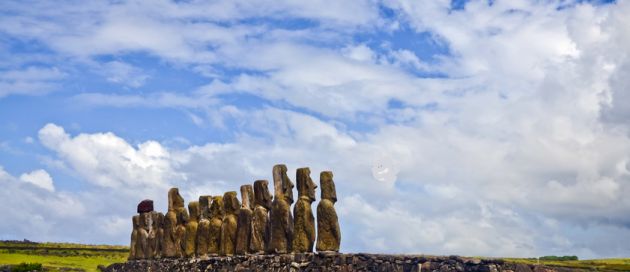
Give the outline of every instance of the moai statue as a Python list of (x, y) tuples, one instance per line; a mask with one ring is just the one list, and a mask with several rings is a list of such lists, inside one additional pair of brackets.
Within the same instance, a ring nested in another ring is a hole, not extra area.
[(272, 197), (269, 192), (267, 180), (257, 180), (254, 184), (254, 192), (255, 204), (252, 221), (250, 243), (249, 249), (251, 253), (260, 254), (264, 253), (267, 244), (269, 240), (269, 210), (271, 209)]
[(186, 256), (185, 251), (186, 253), (186, 230), (186, 226), (189, 220), (189, 216), (186, 208), (177, 208), (176, 214), (177, 212), (177, 225), (175, 230), (176, 252), (176, 257), (182, 258)]
[(196, 255), (199, 257), (206, 258), (208, 255), (208, 248), (210, 237), (210, 205), (212, 202), (212, 196), (199, 196), (200, 213), (198, 227), (196, 237), (196, 242), (197, 246)]
[(138, 239), (138, 231), (140, 227), (140, 220), (139, 215), (134, 215), (132, 218), (132, 222), (133, 228), (131, 236), (130, 249), (130, 253), (128, 259), (129, 260), (135, 260), (137, 257), (136, 250), (136, 246)]
[(195, 257), (196, 251), (196, 239), (198, 228), (198, 220), (200, 212), (199, 211), (199, 201), (191, 201), (188, 206), (190, 216), (188, 221), (186, 224), (185, 253), (184, 251), (186, 257)]
[(244, 255), (249, 253), (249, 245), (251, 234), (251, 226), (253, 214), (254, 193), (252, 185), (242, 185), (240, 188), (241, 193), (242, 203), (240, 210), (238, 211), (237, 222), (237, 231), (235, 253), (237, 255)]
[(179, 257), (177, 254), (177, 249), (178, 245), (176, 239), (177, 217), (177, 213), (173, 210), (167, 212), (164, 219), (163, 228), (162, 251), (162, 258), (172, 258)]
[(277, 254), (282, 254), (292, 252), (293, 224), (293, 220), (290, 207), (293, 202), (293, 194), (292, 190), (294, 186), (293, 184), (286, 174), (288, 168), (284, 165), (280, 164), (273, 167), (273, 174), (275, 194), (270, 214), (271, 227), (270, 234), (270, 238), (267, 250), (268, 253)]
[(153, 219), (153, 225), (151, 230), (149, 234), (149, 246), (152, 253), (153, 259), (157, 259), (161, 258), (162, 250), (162, 246), (161, 242), (163, 241), (163, 231), (164, 233), (163, 226), (164, 216), (162, 213), (153, 211), (151, 212)]
[(237, 193), (234, 191), (230, 191), (225, 193), (223, 197), (224, 210), (224, 214), (223, 221), (221, 227), (220, 255), (225, 256), (229, 256), (234, 255), (235, 251), (236, 242), (237, 226), (237, 214), (240, 207), (240, 204), (237, 198)]
[(212, 198), (212, 203), (210, 207), (210, 220), (208, 250), (208, 254), (211, 256), (216, 256), (220, 253), (221, 245), (221, 229), (224, 215), (224, 211), (223, 196), (216, 196)]
[(150, 251), (149, 242), (149, 237), (150, 229), (152, 226), (152, 214), (149, 212), (142, 212), (139, 216), (140, 225), (139, 226), (136, 247), (136, 253), (137, 259), (149, 259), (153, 257)]
[(320, 173), (321, 198), (322, 198), (317, 207), (317, 242), (316, 249), (318, 252), (323, 251), (331, 251), (338, 252), (340, 247), (341, 234), (337, 215), (334, 206), (334, 204), (337, 200), (335, 185), (333, 179), (333, 173), (329, 171), (325, 171)]
[(298, 194), (298, 199), (294, 208), (294, 227), (293, 252), (297, 253), (312, 252), (315, 242), (316, 235), (315, 228), (315, 220), (311, 206), (311, 205), (315, 200), (315, 190), (317, 186), (310, 177), (310, 168), (299, 168), (296, 172), (296, 179)]

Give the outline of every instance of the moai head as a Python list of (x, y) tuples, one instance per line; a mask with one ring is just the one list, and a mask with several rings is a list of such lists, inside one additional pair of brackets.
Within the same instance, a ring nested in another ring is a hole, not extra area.
[(315, 190), (317, 186), (310, 177), (310, 168), (299, 168), (296, 172), (296, 178), (298, 194), (299, 197), (307, 197), (311, 202), (315, 200)]
[(284, 164), (280, 164), (273, 167), (274, 188), (275, 198), (278, 199), (282, 199), (286, 200), (289, 204), (293, 202), (293, 189), (294, 185), (288, 177), (286, 173), (287, 172), (287, 168)]
[(179, 208), (184, 208), (184, 200), (179, 193), (179, 192), (178, 188), (171, 188), (168, 193), (168, 210), (175, 210)]
[(189, 220), (192, 221), (198, 221), (198, 220), (200, 213), (199, 206), (199, 202), (197, 201), (192, 201), (188, 204), (188, 208), (190, 216)]
[(321, 196), (322, 199), (327, 199), (332, 201), (333, 203), (337, 201), (336, 190), (335, 185), (333, 179), (333, 173), (330, 171), (324, 171), (320, 173)]
[(223, 197), (224, 210), (224, 214), (226, 215), (231, 214), (236, 214), (240, 208), (240, 206), (241, 206), (237, 197), (237, 193), (234, 191), (229, 191), (231, 192), (226, 192)]
[(140, 216), (138, 215), (134, 215), (132, 218), (133, 229), (139, 229), (140, 227)]
[(210, 218), (210, 206), (212, 202), (212, 197), (207, 195), (203, 196), (200, 196), (199, 198), (200, 218), (198, 219), (206, 219)]
[(152, 214), (150, 213), (148, 213), (144, 212), (146, 213), (141, 213), (139, 217), (140, 223), (140, 228), (142, 228), (148, 231), (153, 224), (152, 219)]
[(271, 208), (272, 198), (268, 188), (268, 181), (266, 180), (257, 180), (254, 184), (254, 192), (255, 204), (267, 208), (265, 209), (269, 209)]
[(212, 203), (210, 207), (210, 218), (215, 218), (222, 219), (224, 215), (223, 201), (223, 197), (221, 196), (214, 196), (212, 199)]
[(254, 200), (254, 196), (253, 187), (250, 185), (242, 185), (240, 188), (242, 203), (241, 208), (253, 209)]
[(164, 215), (162, 213), (158, 212), (152, 212), (153, 222), (153, 229), (157, 229), (163, 226)]

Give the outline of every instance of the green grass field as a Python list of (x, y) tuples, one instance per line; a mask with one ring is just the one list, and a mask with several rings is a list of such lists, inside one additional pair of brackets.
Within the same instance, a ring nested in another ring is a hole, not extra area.
[(578, 268), (587, 269), (596, 269), (596, 271), (630, 271), (630, 258), (616, 258), (606, 259), (588, 260), (566, 261), (541, 261), (539, 262), (535, 259), (507, 258), (505, 258), (506, 261), (511, 262), (531, 264), (536, 264), (538, 263), (549, 266), (564, 267)]
[(41, 263), (47, 271), (97, 271), (98, 265), (108, 265), (114, 263), (126, 261), (128, 253), (128, 248), (123, 246), (91, 245), (60, 243), (40, 243), (0, 242), (0, 265), (16, 265), (22, 263)]

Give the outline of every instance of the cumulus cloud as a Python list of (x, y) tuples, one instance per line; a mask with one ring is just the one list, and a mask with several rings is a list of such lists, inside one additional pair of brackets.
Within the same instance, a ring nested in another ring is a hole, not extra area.
[(30, 183), (34, 185), (49, 191), (53, 192), (55, 191), (52, 178), (44, 169), (40, 169), (29, 173), (25, 173), (20, 176), (19, 179), (24, 182)]

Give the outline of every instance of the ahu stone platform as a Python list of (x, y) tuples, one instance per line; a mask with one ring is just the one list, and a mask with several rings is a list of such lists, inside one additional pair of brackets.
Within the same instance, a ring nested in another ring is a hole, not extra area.
[(305, 253), (266, 255), (249, 255), (226, 257), (193, 258), (146, 260), (136, 260), (111, 265), (103, 270), (109, 272), (139, 272), (152, 271), (156, 272), (179, 271), (215, 271), (219, 272), (236, 271), (249, 271), (253, 272), (264, 271), (276, 272), (310, 271), (327, 272), (340, 271), (344, 272), (365, 271), (421, 272), (426, 271), (467, 271), (490, 272), (556, 272), (587, 271), (577, 269), (559, 268), (521, 264), (508, 263), (498, 259), (481, 259), (452, 256), (400, 255), (366, 254), (347, 254), (320, 252), (318, 253)]

